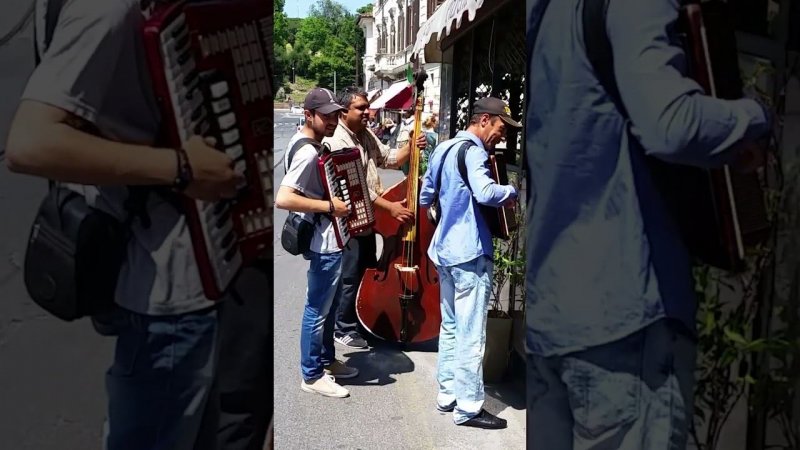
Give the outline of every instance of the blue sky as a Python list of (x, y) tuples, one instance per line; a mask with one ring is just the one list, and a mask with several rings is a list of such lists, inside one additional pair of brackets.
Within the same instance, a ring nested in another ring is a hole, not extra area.
[[(307, 17), (309, 7), (317, 1), (315, 0), (286, 0), (284, 11), (288, 17)], [(373, 2), (369, 0), (335, 0), (340, 4), (344, 5), (347, 10), (353, 13), (359, 8)]]

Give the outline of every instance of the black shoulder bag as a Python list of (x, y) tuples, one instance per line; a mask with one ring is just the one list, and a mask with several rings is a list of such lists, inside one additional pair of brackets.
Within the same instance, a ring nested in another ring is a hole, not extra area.
[[(148, 192), (146, 188), (132, 187), (124, 208), (130, 213), (123, 224), (112, 216), (88, 205), (85, 197), (61, 185), (53, 180), (48, 180), (49, 186), (48, 192), (39, 207), (30, 231), (24, 263), (24, 282), (28, 293), (34, 302), (53, 315), (63, 320), (68, 321), (109, 312), (116, 308), (114, 297), (119, 273), (126, 254), (127, 245), (130, 235), (130, 226), (135, 215), (140, 215), (144, 227), (149, 227), (149, 219), (144, 212), (144, 206)], [(45, 48), (50, 43), (63, 2), (58, 0), (50, 0), (48, 4), (46, 16)], [(36, 64), (41, 62), (34, 38)], [(98, 130), (94, 129), (90, 133), (99, 135)]]
[[(311, 241), (313, 237), (315, 224), (319, 221), (319, 216), (315, 214), (313, 223), (303, 219), (301, 215), (292, 211), (288, 215), (282, 229), (281, 238), (282, 247), (289, 253), (293, 255), (298, 255), (306, 253), (310, 248)], [(292, 159), (297, 150), (305, 145), (310, 144), (319, 150), (320, 146), (315, 140), (306, 137), (300, 139), (292, 146), (287, 155), (286, 172), (291, 168)]]

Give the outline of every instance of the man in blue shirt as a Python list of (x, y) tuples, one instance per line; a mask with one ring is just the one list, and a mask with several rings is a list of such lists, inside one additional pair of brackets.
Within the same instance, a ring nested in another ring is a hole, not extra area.
[[(466, 131), (461, 131), (452, 139), (439, 144), (431, 155), (420, 195), (420, 204), (428, 208), (435, 199), (437, 188), (440, 218), (427, 254), (436, 267), (440, 278), (442, 320), (439, 338), (438, 383), (437, 409), (444, 412), (453, 411), (455, 424), (483, 428), (506, 428), (506, 421), (483, 410), (484, 392), (482, 363), (484, 354), (488, 303), (492, 285), (493, 255), (492, 236), (478, 204), (498, 207), (516, 202), (517, 193), (513, 186), (498, 185), (491, 177), (487, 164), (489, 150), (504, 138), (506, 126), (521, 128), (521, 124), (512, 119), (507, 105), (501, 99), (486, 97), (475, 102), (472, 116)], [(458, 150), (469, 142), (465, 155), (468, 181), (462, 178), (458, 168)]]
[(676, 35), (678, 0), (610, 0), (605, 25), (613, 53), (615, 79), (630, 120), (624, 119), (592, 70), (583, 46), (582, 0), (528, 1), (529, 86), (526, 130), (530, 193), (527, 251), (528, 448), (554, 450), (578, 448), (684, 448), (693, 413), (693, 390), (695, 305), (690, 257), (645, 165), (647, 155), (672, 163), (708, 167), (737, 162), (742, 150), (753, 151), (754, 141), (769, 131), (768, 112), (752, 99), (724, 100), (709, 97), (686, 73), (686, 58)]

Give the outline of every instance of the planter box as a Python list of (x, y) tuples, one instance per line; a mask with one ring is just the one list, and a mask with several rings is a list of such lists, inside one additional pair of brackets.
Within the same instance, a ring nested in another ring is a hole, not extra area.
[(487, 321), (485, 353), (483, 363), (484, 382), (489, 383), (497, 382), (502, 380), (508, 366), (509, 358), (509, 352), (512, 324), (512, 317), (503, 311), (490, 310)]

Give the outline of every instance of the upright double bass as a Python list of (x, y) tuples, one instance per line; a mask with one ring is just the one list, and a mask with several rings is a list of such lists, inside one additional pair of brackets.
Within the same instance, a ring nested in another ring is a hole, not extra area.
[(421, 115), (424, 103), (423, 90), (427, 74), (422, 70), (415, 74), (416, 97), (414, 130), (410, 140), (411, 149), (410, 166), (407, 178), (388, 189), (381, 197), (392, 202), (406, 200), (407, 208), (414, 212), (414, 220), (409, 224), (403, 225), (384, 210), (375, 210), (376, 222), (374, 230), (383, 237), (383, 251), (376, 268), (367, 270), (362, 280), (356, 299), (356, 311), (360, 322), (374, 336), (392, 342), (411, 343), (428, 341), (438, 336), (441, 319), (439, 296), (439, 279), (435, 266), (427, 256), (427, 250), (432, 239), (435, 228), (427, 219), (426, 208), (419, 207), (420, 176), (419, 169), (420, 151), (415, 144), (421, 133)]

